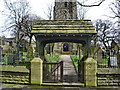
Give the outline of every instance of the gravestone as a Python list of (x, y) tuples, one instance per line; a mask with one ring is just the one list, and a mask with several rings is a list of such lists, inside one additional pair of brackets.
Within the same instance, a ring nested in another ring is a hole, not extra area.
[(4, 61), (3, 60), (3, 58), (2, 54), (3, 50), (1, 46), (0, 47), (0, 62)]
[(117, 61), (117, 57), (110, 57), (110, 66), (118, 66)]
[[(114, 41), (114, 40), (112, 41), (111, 46), (112, 47), (112, 53), (111, 53), (112, 59), (111, 60), (112, 60), (112, 63), (114, 61), (115, 63), (117, 63), (117, 66), (120, 65), (120, 50), (119, 49), (120, 48), (120, 45)], [(114, 56), (114, 58), (113, 57)], [(115, 65), (116, 66), (116, 64)], [(114, 60), (113, 59), (114, 59)]]
[(11, 55), (7, 57), (8, 59), (8, 64), (11, 65), (13, 64), (14, 57), (15, 56)]
[(96, 48), (95, 46), (94, 55), (94, 59), (97, 60), (98, 64), (101, 63), (102, 63), (102, 51), (101, 47), (97, 46)]

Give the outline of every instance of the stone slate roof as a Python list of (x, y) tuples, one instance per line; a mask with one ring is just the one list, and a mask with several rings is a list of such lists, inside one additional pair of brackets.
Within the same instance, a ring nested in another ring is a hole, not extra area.
[(31, 33), (34, 34), (39, 34), (37, 33), (42, 34), (54, 34), (52, 33), (56, 34), (54, 33), (59, 34), (96, 34), (96, 33), (95, 29), (90, 20), (37, 20), (39, 21), (35, 21)]

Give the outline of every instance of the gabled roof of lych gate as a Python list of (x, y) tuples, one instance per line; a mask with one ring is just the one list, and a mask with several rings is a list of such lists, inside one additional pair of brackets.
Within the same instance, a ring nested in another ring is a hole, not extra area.
[(31, 33), (34, 34), (96, 34), (96, 33), (95, 29), (90, 20), (37, 20), (39, 21), (35, 21)]

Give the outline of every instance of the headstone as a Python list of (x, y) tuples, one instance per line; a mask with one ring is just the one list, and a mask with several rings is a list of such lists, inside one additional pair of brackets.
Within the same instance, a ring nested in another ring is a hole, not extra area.
[(0, 48), (0, 62), (4, 61), (3, 60), (2, 53), (3, 51), (1, 45)]
[(11, 55), (9, 56), (8, 57), (8, 63), (9, 65), (13, 64), (14, 57), (15, 56)]
[[(120, 45), (114, 41), (112, 41), (111, 46), (112, 47), (111, 53), (110, 53), (112, 57), (111, 57), (111, 61), (110, 61), (112, 63), (114, 61), (114, 63), (115, 65), (112, 64), (114, 66), (120, 65), (120, 49), (119, 49), (120, 48)], [(113, 58), (114, 57), (114, 58)], [(113, 59), (114, 59), (114, 60)], [(117, 60), (117, 61), (116, 61)]]
[(95, 54), (94, 55), (94, 59), (97, 60), (98, 64), (101, 63), (102, 63), (102, 49), (100, 47), (96, 47)]
[(110, 57), (110, 66), (117, 66), (118, 65), (117, 62), (117, 57)]

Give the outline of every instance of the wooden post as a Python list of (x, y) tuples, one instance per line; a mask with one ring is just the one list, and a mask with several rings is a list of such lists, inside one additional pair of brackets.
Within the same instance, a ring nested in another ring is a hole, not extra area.
[(63, 82), (63, 61), (61, 61), (60, 64), (61, 68), (60, 66), (60, 72), (61, 70), (60, 74), (61, 82)]
[(44, 60), (45, 58), (44, 54), (44, 50), (45, 44), (41, 42), (40, 41), (39, 48), (39, 54), (41, 59)]

